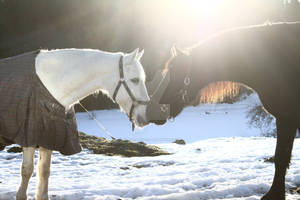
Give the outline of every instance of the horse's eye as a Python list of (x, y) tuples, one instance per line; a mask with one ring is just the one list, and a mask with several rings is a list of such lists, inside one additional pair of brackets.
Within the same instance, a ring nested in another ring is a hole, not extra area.
[(139, 78), (135, 78), (131, 79), (131, 82), (135, 83), (133, 84), (138, 84), (140, 80)]

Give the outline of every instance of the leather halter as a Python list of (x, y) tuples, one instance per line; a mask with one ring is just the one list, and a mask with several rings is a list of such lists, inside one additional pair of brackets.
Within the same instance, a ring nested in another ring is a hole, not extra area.
[(122, 84), (126, 90), (132, 101), (132, 103), (129, 114), (128, 116), (132, 124), (132, 130), (134, 130), (135, 126), (134, 122), (133, 121), (132, 116), (134, 109), (137, 105), (147, 105), (148, 103), (148, 101), (145, 101), (137, 100), (133, 94), (128, 86), (128, 85), (124, 78), (124, 72), (123, 67), (124, 69), (123, 62), (123, 56), (121, 56), (119, 62), (119, 71), (120, 79), (114, 91), (113, 95), (113, 99), (116, 103), (116, 98), (119, 90)]
[(184, 84), (183, 89), (180, 90), (180, 94), (181, 92), (183, 102), (187, 104), (190, 103), (190, 99), (188, 94), (188, 90), (190, 86), (191, 82), (191, 61), (188, 63), (186, 75), (184, 79), (183, 84)]
[(190, 77), (191, 76), (187, 75), (184, 80), (184, 86), (182, 90), (180, 91), (182, 95), (182, 99), (184, 103), (189, 103), (190, 101), (190, 99), (188, 95), (188, 88), (190, 84), (191, 80), (190, 81)]

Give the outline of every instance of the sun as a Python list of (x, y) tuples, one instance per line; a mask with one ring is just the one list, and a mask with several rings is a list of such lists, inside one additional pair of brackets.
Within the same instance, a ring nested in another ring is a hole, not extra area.
[(195, 17), (199, 17), (203, 19), (213, 19), (218, 17), (219, 12), (218, 12), (221, 5), (221, 0), (184, 0), (186, 1), (182, 1), (185, 5), (186, 10), (187, 8), (187, 12), (189, 12), (195, 16)]

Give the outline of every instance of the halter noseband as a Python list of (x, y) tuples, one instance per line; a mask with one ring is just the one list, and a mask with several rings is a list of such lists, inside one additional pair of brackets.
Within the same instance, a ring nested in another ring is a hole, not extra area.
[(135, 106), (140, 105), (147, 105), (148, 103), (148, 101), (145, 101), (137, 100), (131, 91), (126, 82), (124, 78), (123, 61), (123, 56), (121, 56), (119, 62), (119, 71), (120, 79), (114, 91), (113, 95), (113, 99), (116, 103), (116, 98), (119, 90), (122, 84), (126, 90), (132, 101), (132, 104), (130, 109), (129, 116), (128, 116), (132, 124), (132, 130), (134, 130), (135, 126), (133, 121), (132, 116)]

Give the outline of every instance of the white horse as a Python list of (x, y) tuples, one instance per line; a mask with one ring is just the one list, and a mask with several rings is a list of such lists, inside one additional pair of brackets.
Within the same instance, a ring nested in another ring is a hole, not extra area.
[[(61, 50), (50, 50), (52, 51), (43, 50), (38, 54), (35, 61), (36, 73), (44, 85), (56, 100), (67, 109), (68, 109), (85, 97), (99, 90), (106, 93), (109, 97), (114, 99), (126, 113), (134, 123), (141, 127), (147, 124), (146, 115), (146, 106), (143, 104), (149, 101), (149, 97), (145, 85), (145, 74), (140, 61), (144, 51), (139, 52), (138, 48), (130, 54), (104, 52), (99, 50), (77, 49), (63, 49)], [(53, 151), (39, 146), (38, 179), (38, 186), (36, 196), (36, 200), (48, 200), (48, 180), (50, 173), (51, 155)], [(29, 180), (33, 172), (35, 147), (23, 147), (23, 159), (21, 169), (21, 183), (16, 195), (17, 200), (27, 200), (27, 189)]]

